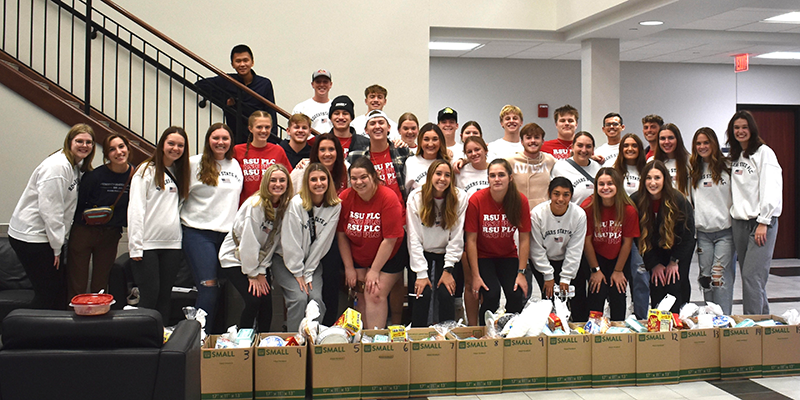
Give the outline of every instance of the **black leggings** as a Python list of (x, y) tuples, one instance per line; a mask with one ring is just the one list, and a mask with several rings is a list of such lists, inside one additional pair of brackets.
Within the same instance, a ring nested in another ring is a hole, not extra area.
[(254, 328), (254, 320), (257, 332), (270, 332), (270, 328), (272, 320), (272, 294), (273, 288), (271, 276), (268, 270), (266, 275), (270, 288), (269, 293), (258, 297), (249, 292), (249, 280), (247, 276), (243, 274), (240, 267), (231, 267), (227, 268), (221, 268), (221, 272), (240, 294), (244, 302), (244, 307), (239, 322), (239, 328)]
[(176, 280), (178, 272), (182, 264), (183, 255), (181, 249), (155, 249), (151, 250), (144, 250), (141, 261), (131, 260), (131, 269), (134, 280), (140, 292), (140, 300), (138, 306), (142, 308), (154, 309), (160, 312), (165, 326), (170, 324), (170, 317), (172, 288)]
[(521, 312), (524, 304), (525, 295), (520, 287), (515, 292), (514, 287), (518, 273), (519, 263), (519, 258), (478, 258), (478, 265), (480, 276), (489, 290), (480, 289), (480, 293), (483, 297), (483, 302), (481, 305), (479, 313), (479, 321), (480, 325), (485, 325), (485, 312), (488, 310), (495, 312), (499, 306), (501, 288), (504, 293), (506, 298), (506, 304), (505, 308), (507, 313), (516, 313)]
[[(680, 278), (676, 283), (672, 283), (666, 286), (656, 286), (654, 282), (650, 281), (650, 293), (652, 306), (656, 307), (661, 300), (668, 294), (675, 296), (676, 300), (670, 311), (674, 313), (678, 313), (683, 305), (690, 301), (691, 289), (691, 285), (689, 277), (689, 273), (691, 262), (691, 258), (686, 260), (680, 260), (678, 264)], [(665, 266), (669, 264), (670, 253), (662, 249), (654, 249), (658, 255), (658, 262)], [(651, 271), (655, 265), (647, 265), (646, 267)]]
[(24, 268), (27, 276), (31, 283), (34, 291), (34, 297), (32, 303), (32, 307), (40, 309), (52, 309), (61, 310), (66, 309), (66, 281), (64, 272), (66, 266), (62, 262), (57, 270), (54, 266), (55, 259), (53, 250), (48, 243), (30, 243), (9, 237), (9, 242), (17, 257)]
[[(425, 288), (421, 297), (417, 299), (414, 295), (409, 295), (409, 298), (413, 304), (412, 309), (412, 327), (426, 327), (433, 323), (455, 319), (455, 311), (454, 296), (450, 295), (445, 285), (436, 286), (443, 273), (444, 261), (444, 254), (438, 254), (427, 252), (423, 252), (428, 266), (428, 275), (432, 285), (433, 291), (430, 286)], [(436, 309), (431, 309), (432, 297), (435, 289), (436, 299), (433, 303)], [(413, 280), (409, 279), (409, 291), (413, 292)], [(438, 311), (438, 318), (435, 317)], [(412, 278), (416, 280), (416, 275)]]
[[(601, 282), (599, 291), (596, 293), (591, 293), (591, 288), (589, 285), (589, 292), (587, 296), (587, 302), (590, 311), (603, 311), (605, 300), (608, 299), (611, 313), (610, 319), (616, 321), (621, 321), (625, 319), (626, 309), (626, 291), (619, 292), (616, 286), (611, 284), (611, 276), (614, 271), (617, 259), (607, 259), (596, 253), (597, 260), (601, 271), (605, 277), (606, 283)], [(622, 272), (629, 283), (631, 279), (630, 268), (630, 257), (626, 254), (626, 261)], [(588, 271), (588, 262), (584, 261)]]

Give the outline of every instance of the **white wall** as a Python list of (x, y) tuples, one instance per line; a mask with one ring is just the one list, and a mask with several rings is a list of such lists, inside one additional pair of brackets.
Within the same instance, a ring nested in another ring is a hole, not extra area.
[[(682, 131), (685, 142), (689, 142), (695, 130), (703, 126), (710, 126), (722, 137), (731, 114), (735, 112), (736, 104), (800, 104), (800, 67), (766, 66), (751, 66), (750, 71), (735, 75), (731, 65), (652, 63), (638, 63), (624, 62), (620, 68), (620, 110), (607, 110), (620, 112), (626, 123), (626, 132), (641, 133), (641, 116), (653, 113), (661, 115), (665, 121), (675, 123)], [(506, 104), (514, 104), (520, 107), (525, 115), (525, 123), (535, 122), (541, 125), (550, 139), (556, 134), (552, 118), (543, 119), (536, 117), (537, 103), (550, 104), (550, 115), (555, 108), (568, 103), (581, 110), (580, 61), (443, 58), (431, 58), (430, 68), (429, 119), (435, 120), (437, 111), (447, 105), (459, 111), (459, 123), (475, 118), (484, 128), (484, 134), (490, 141), (503, 136), (498, 121), (499, 109)], [(606, 140), (600, 128), (580, 124), (579, 129), (591, 131), (600, 144)]]
[[(481, 125), (487, 142), (502, 137), (503, 133), (499, 123), (499, 112), (504, 105), (512, 104), (521, 108), (525, 123), (535, 122), (545, 130), (547, 140), (556, 137), (556, 131), (551, 112), (561, 106), (568, 103), (579, 109), (581, 96), (580, 63), (575, 61), (520, 60), (510, 59), (430, 58), (430, 80), (428, 121), (436, 122), (437, 112), (446, 106), (457, 110), (460, 124), (470, 120), (477, 120)], [(550, 113), (548, 118), (537, 118), (539, 103), (550, 104)]]
[[(64, 138), (70, 127), (5, 86), (0, 84), (0, 116), (2, 136), (4, 144), (0, 148), (0, 180), (0, 223), (7, 223), (31, 174), (38, 164), (50, 154), (63, 146)], [(97, 160), (101, 158), (96, 155)]]

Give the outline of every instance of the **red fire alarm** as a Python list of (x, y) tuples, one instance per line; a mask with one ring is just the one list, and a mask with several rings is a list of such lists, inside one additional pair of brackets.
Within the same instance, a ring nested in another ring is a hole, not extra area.
[(548, 112), (549, 108), (548, 104), (539, 104), (538, 107), (538, 117), (541, 118), (547, 118), (548, 116)]

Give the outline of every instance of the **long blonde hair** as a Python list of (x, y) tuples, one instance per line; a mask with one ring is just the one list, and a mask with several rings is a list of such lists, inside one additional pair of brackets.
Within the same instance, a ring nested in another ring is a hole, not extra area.
[[(263, 173), (259, 191), (251, 196), (257, 197), (256, 205), (262, 205), (266, 220), (273, 221), (274, 230), (279, 230), (281, 224), (282, 218), (294, 192), (291, 180), (287, 169), (282, 165), (276, 163), (267, 168)], [(283, 172), (286, 175), (287, 185), (285, 192), (279, 198), (277, 206), (273, 205), (272, 195), (269, 191), (269, 183), (271, 176), (277, 171)]]
[(341, 200), (338, 196), (335, 184), (330, 173), (326, 167), (320, 163), (310, 163), (305, 169), (299, 195), (302, 200), (302, 206), (306, 211), (310, 211), (314, 205), (311, 198), (312, 197), (309, 185), (309, 179), (311, 172), (320, 171), (325, 173), (328, 183), (326, 191), (323, 197), (322, 206), (327, 207), (335, 206), (341, 202)]
[(457, 212), (459, 205), (455, 179), (455, 175), (450, 164), (444, 160), (436, 159), (428, 169), (426, 182), (422, 185), (420, 200), (420, 219), (423, 225), (427, 227), (434, 227), (436, 222), (437, 208), (435, 205), (433, 179), (436, 170), (440, 165), (445, 165), (449, 168), (451, 175), (451, 180), (449, 186), (444, 192), (444, 197), (441, 208), (442, 221), (441, 222), (441, 227), (446, 230), (450, 229), (456, 224), (458, 217)]

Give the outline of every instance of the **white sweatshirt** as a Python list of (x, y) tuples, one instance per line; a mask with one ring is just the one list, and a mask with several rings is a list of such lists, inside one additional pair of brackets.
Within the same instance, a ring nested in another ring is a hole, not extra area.
[(626, 165), (627, 169), (627, 173), (623, 178), (624, 183), (623, 183), (625, 191), (629, 196), (638, 191), (640, 183), (640, 175), (639, 171), (635, 165)]
[(73, 167), (62, 150), (51, 155), (38, 165), (31, 176), (16, 206), (9, 223), (8, 234), (11, 238), (30, 243), (49, 243), (55, 256), (59, 256), (66, 237), (71, 227), (76, 208), (78, 196), (78, 187), (81, 175), (80, 169), (82, 162)]
[(732, 197), (730, 175), (723, 170), (720, 182), (715, 184), (712, 178), (708, 163), (703, 162), (703, 172), (696, 188), (692, 185), (691, 190), (691, 197), (694, 207), (694, 216), (695, 226), (698, 231), (710, 233), (727, 229), (731, 227), (731, 223), (730, 208), (732, 204)]
[(490, 162), (497, 158), (505, 159), (513, 157), (516, 153), (525, 151), (520, 141), (516, 142), (509, 142), (502, 138), (501, 138), (487, 144), (488, 149), (487, 160)]
[(460, 189), (464, 190), (467, 194), (470, 197), (479, 190), (489, 186), (488, 179), (488, 170), (477, 170), (470, 164), (465, 164), (456, 177), (456, 186)]
[[(330, 248), (334, 238), (341, 210), (341, 204), (328, 207), (312, 207), (313, 219), (313, 225), (309, 212), (303, 208), (301, 196), (297, 194), (291, 199), (282, 222), (281, 241), (284, 263), (287, 269), (296, 277), (303, 276), (306, 283), (312, 282), (313, 274), (319, 266), (321, 258), (326, 255)], [(310, 230), (315, 227), (316, 238), (312, 244)]]
[(430, 160), (426, 159), (421, 155), (406, 158), (405, 169), (405, 177), (406, 181), (405, 183), (406, 193), (409, 193), (413, 190), (423, 185), (426, 181), (427, 173), (430, 166), (435, 160)]
[[(556, 162), (551, 172), (551, 179), (559, 176), (568, 178), (573, 186), (573, 194), (571, 202), (579, 205), (587, 198), (593, 194), (594, 188), (594, 183), (590, 181), (570, 163), (565, 159)], [(589, 166), (577, 166), (584, 170), (594, 179), (601, 166), (597, 162), (590, 160)]]
[(582, 256), (587, 227), (586, 213), (576, 204), (570, 203), (564, 215), (560, 216), (554, 215), (550, 207), (551, 201), (549, 200), (536, 206), (531, 212), (531, 233), (530, 258), (537, 271), (543, 274), (545, 280), (554, 280), (554, 269), (550, 263), (550, 260), (558, 261), (563, 260), (562, 268), (559, 282), (569, 284), (576, 276)]
[(229, 232), (233, 223), (233, 219), (236, 213), (244, 179), (241, 168), (235, 159), (217, 161), (219, 170), (217, 181), (217, 186), (206, 185), (198, 179), (202, 154), (190, 156), (190, 181), (189, 192), (181, 208), (181, 223), (191, 228), (221, 232)]
[[(272, 257), (280, 241), (280, 234), (276, 234), (269, 243), (269, 235), (273, 228), (273, 222), (266, 220), (263, 206), (258, 203), (258, 196), (250, 196), (241, 206), (235, 216), (231, 230), (226, 236), (220, 248), (219, 255), (220, 264), (222, 268), (240, 267), (244, 275), (255, 277), (260, 274), (266, 274), (266, 269), (271, 266)], [(264, 252), (264, 258), (259, 262), (260, 252)], [(239, 242), (238, 250), (233, 235), (235, 235)]]
[(438, 212), (436, 218), (436, 227), (423, 226), (420, 216), (420, 210), (424, 207), (432, 205), (422, 205), (421, 188), (413, 191), (408, 197), (406, 214), (407, 220), (406, 226), (408, 241), (408, 249), (410, 257), (410, 267), (417, 275), (417, 279), (428, 279), (428, 271), (427, 262), (423, 253), (425, 251), (438, 254), (444, 254), (445, 267), (452, 267), (460, 260), (464, 247), (464, 222), (465, 214), (468, 204), (468, 195), (462, 190), (458, 189), (457, 221), (448, 231), (441, 227), (442, 218), (440, 208), (444, 199), (434, 199)]
[(606, 167), (613, 167), (614, 164), (619, 154), (619, 143), (612, 145), (605, 143), (594, 150), (594, 155), (599, 155), (604, 157), (604, 161), (602, 165)]
[(128, 214), (128, 225), (129, 249), (130, 257), (142, 257), (143, 250), (164, 249), (181, 249), (182, 234), (180, 222), (178, 187), (165, 172), (164, 177), (164, 189), (159, 188), (155, 181), (155, 166), (151, 164), (145, 168), (144, 164), (138, 168), (131, 181)]
[(769, 225), (772, 217), (780, 217), (782, 209), (782, 196), (783, 188), (782, 169), (773, 150), (765, 145), (761, 145), (749, 159), (743, 156), (732, 162), (732, 171), (731, 175), (732, 187), (732, 198), (731, 217), (740, 220), (747, 220), (755, 218), (758, 223)]

